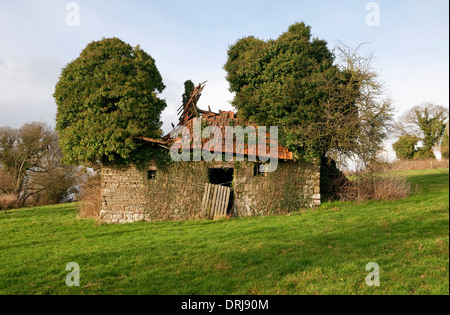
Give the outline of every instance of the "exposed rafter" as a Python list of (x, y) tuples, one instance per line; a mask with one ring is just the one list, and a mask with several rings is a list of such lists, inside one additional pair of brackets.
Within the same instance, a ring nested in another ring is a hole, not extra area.
[(182, 125), (189, 120), (196, 117), (199, 117), (199, 112), (197, 108), (197, 103), (205, 86), (207, 81), (206, 81), (202, 83), (201, 83), (196, 87), (195, 87), (190, 96), (190, 97), (189, 101), (185, 104), (181, 105), (179, 109), (178, 108), (178, 113), (180, 116), (178, 125)]

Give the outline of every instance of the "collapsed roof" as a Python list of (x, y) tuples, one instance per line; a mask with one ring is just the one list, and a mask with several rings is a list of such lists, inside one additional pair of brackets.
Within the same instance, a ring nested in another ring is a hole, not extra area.
[[(186, 127), (190, 132), (190, 149), (203, 149), (212, 139), (201, 137), (201, 148), (198, 145), (194, 140), (194, 120), (200, 118), (202, 126), (214, 126), (220, 128), (222, 133), (222, 153), (243, 154), (246, 156), (266, 157), (274, 157), (272, 148), (278, 145), (278, 151), (277, 158), (283, 160), (293, 160), (293, 153), (286, 148), (278, 144), (278, 141), (271, 140), (269, 133), (266, 133), (266, 149), (260, 150), (257, 145), (253, 145), (246, 143), (242, 146), (237, 145), (234, 138), (232, 146), (226, 146), (225, 130), (227, 126), (243, 126), (241, 127), (253, 126), (256, 133), (258, 132), (258, 126), (245, 119), (237, 118), (233, 111), (223, 111), (219, 110), (219, 113), (212, 112), (210, 108), (207, 110), (202, 110), (197, 107), (198, 101), (205, 86), (206, 82), (204, 82), (195, 87), (191, 94), (189, 100), (178, 109), (179, 119), (178, 126)], [(136, 137), (142, 141), (158, 145), (167, 149), (173, 144), (181, 138), (172, 138), (169, 133), (160, 140), (144, 137)], [(215, 147), (212, 145), (210, 149), (212, 151)]]

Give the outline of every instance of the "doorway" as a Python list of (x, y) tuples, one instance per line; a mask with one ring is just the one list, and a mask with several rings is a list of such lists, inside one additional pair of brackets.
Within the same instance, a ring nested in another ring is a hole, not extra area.
[(233, 179), (234, 169), (232, 168), (210, 168), (208, 171), (208, 175), (209, 183), (216, 185), (226, 186), (231, 188), (231, 186)]
[(205, 191), (205, 194), (203, 200), (203, 208), (209, 215), (209, 217), (214, 219), (229, 215), (233, 213), (234, 203), (234, 193), (232, 188), (232, 184), (234, 175), (234, 168), (221, 168), (212, 168), (208, 169), (208, 177), (209, 183)]

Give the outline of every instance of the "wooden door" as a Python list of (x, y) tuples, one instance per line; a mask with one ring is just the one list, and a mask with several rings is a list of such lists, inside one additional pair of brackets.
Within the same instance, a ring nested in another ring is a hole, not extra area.
[(205, 184), (205, 190), (202, 202), (202, 212), (203, 216), (212, 219), (216, 220), (227, 216), (227, 211), (231, 193), (231, 188), (224, 186), (209, 184)]

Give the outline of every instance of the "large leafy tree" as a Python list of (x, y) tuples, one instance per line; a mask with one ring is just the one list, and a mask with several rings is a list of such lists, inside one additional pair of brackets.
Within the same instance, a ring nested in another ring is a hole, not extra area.
[(81, 53), (79, 57), (65, 67), (56, 86), (54, 95), (58, 108), (56, 120), (56, 126), (60, 139), (60, 144), (67, 162), (79, 165), (89, 165), (93, 163), (101, 163), (126, 164), (133, 163), (143, 158), (151, 148), (141, 145), (134, 140), (136, 136), (160, 137), (161, 133), (161, 113), (166, 107), (166, 102), (158, 97), (165, 87), (160, 74), (155, 64), (155, 60), (138, 46), (133, 47), (116, 38), (110, 38), (90, 43)]
[(417, 147), (419, 140), (416, 136), (410, 135), (403, 135), (398, 138), (400, 139), (393, 144), (393, 148), (395, 152), (398, 159), (405, 160), (410, 160), (414, 158), (414, 157), (417, 153), (418, 152)]
[(340, 58), (337, 62), (334, 54), (329, 50), (325, 41), (312, 37), (310, 27), (302, 23), (296, 23), (276, 40), (263, 41), (252, 36), (240, 39), (229, 48), (227, 61), (225, 67), (231, 91), (236, 93), (232, 105), (238, 109), (238, 115), (261, 125), (279, 126), (281, 142), (295, 153), (296, 158), (310, 160), (326, 155), (332, 158), (357, 155), (367, 161), (374, 157), (386, 135), (385, 130), (391, 117), (389, 101), (381, 102), (378, 98), (382, 88), (375, 80), (377, 76), (370, 68), (371, 57), (361, 57), (353, 50), (341, 45), (338, 51)]
[(400, 135), (400, 138), (407, 136), (417, 138), (422, 144), (416, 151), (412, 158), (417, 159), (423, 159), (436, 158), (433, 152), (437, 147), (444, 134), (448, 120), (449, 114), (448, 108), (430, 103), (423, 103), (413, 107), (404, 113), (400, 118), (397, 124), (397, 131)]

